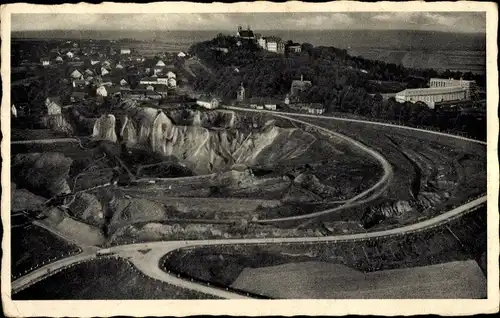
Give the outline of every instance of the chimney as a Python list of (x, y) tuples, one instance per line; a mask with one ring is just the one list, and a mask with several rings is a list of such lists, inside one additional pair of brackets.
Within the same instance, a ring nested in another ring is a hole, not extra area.
[(303, 75), (301, 75), (301, 82), (303, 82)]

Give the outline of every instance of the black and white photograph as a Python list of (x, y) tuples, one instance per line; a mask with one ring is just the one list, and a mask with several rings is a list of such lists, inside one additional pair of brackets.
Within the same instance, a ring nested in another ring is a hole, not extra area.
[(4, 231), (4, 267), (10, 267), (9, 277), (2, 275), (2, 292), (6, 286), (10, 302), (80, 300), (438, 300), (495, 300), (484, 311), (498, 306), (498, 209), (489, 200), (498, 200), (498, 166), (495, 150), (498, 133), (489, 116), (497, 118), (498, 88), (495, 54), (490, 60), (489, 31), (496, 37), (497, 12), (491, 15), (485, 10), (497, 7), (476, 3), (477, 10), (452, 5), (428, 10), (384, 10), (358, 2), (355, 10), (285, 10), (285, 4), (274, 3), (271, 10), (239, 11), (230, 6), (210, 12), (168, 12), (164, 8), (121, 12), (105, 7), (73, 10), (33, 6), (34, 10), (10, 10), (8, 43), (2, 43), (3, 83), (8, 76), (7, 96), (2, 99), (2, 131), (9, 139), (2, 141), (2, 220)]

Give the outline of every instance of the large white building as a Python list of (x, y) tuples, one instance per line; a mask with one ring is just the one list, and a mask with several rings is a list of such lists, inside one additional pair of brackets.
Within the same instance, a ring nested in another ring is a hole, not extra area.
[(475, 88), (476, 84), (477, 83), (473, 80), (465, 80), (461, 79), (457, 80), (451, 78), (447, 79), (439, 78), (431, 78), (429, 82), (429, 87), (431, 88), (446, 87), (460, 87), (466, 90), (466, 95), (465, 99), (471, 99), (471, 96)]
[(455, 86), (453, 87), (436, 87), (426, 88), (410, 89), (406, 89), (396, 94), (395, 98), (398, 102), (402, 103), (407, 102), (413, 102), (411, 103), (421, 102), (425, 103), (429, 108), (433, 109), (436, 103), (448, 101), (455, 101), (462, 100), (466, 99), (466, 89), (459, 86)]

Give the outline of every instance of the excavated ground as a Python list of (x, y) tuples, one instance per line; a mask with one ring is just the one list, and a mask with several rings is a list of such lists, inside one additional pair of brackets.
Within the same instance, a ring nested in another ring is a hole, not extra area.
[[(33, 193), (48, 197), (68, 191), (76, 192), (94, 187), (98, 188), (80, 193), (65, 202), (66, 210), (59, 218), (75, 221), (103, 231), (114, 243), (136, 237), (127, 233), (148, 231), (156, 239), (165, 239), (185, 232), (184, 227), (193, 228), (192, 236), (198, 238), (211, 231), (209, 224), (197, 225), (196, 223), (221, 223), (214, 226), (214, 237), (241, 235), (241, 225), (248, 220), (309, 213), (333, 206), (375, 183), (382, 173), (376, 162), (366, 154), (361, 153), (343, 140), (332, 137), (327, 139), (314, 131), (288, 121), (265, 115), (242, 114), (231, 111), (202, 111), (190, 109), (162, 110), (140, 107), (127, 100), (119, 108), (108, 113), (84, 117), (85, 112), (75, 109), (65, 117), (64, 128), (71, 124), (72, 130), (91, 134), (90, 142), (82, 139), (83, 147), (77, 144), (13, 145), (13, 165), (21, 172), (12, 174), (14, 179), (20, 178)], [(44, 173), (43, 161), (48, 152), (65, 165), (46, 171), (57, 183), (58, 187), (48, 187), (43, 184), (31, 184), (28, 176), (36, 165), (38, 173)], [(273, 227), (264, 226), (252, 232), (259, 235), (279, 230)], [(178, 224), (183, 230), (169, 231), (172, 224)], [(115, 179), (119, 182), (119, 186), (109, 186)], [(51, 193), (43, 193), (42, 189), (52, 189)], [(150, 230), (155, 227), (154, 222), (158, 222), (158, 230)]]

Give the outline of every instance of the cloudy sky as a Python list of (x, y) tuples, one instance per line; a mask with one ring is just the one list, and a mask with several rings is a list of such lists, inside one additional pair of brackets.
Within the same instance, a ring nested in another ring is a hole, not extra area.
[(395, 29), (428, 30), (462, 32), (485, 32), (485, 14), (472, 12), (361, 12), (351, 13), (347, 12), (309, 13), (207, 13), (179, 14), (37, 14), (12, 14), (12, 31), (45, 30), (218, 30), (222, 31), (235, 29), (237, 25), (248, 25), (257, 30), (275, 30), (285, 29), (297, 30), (346, 29)]

